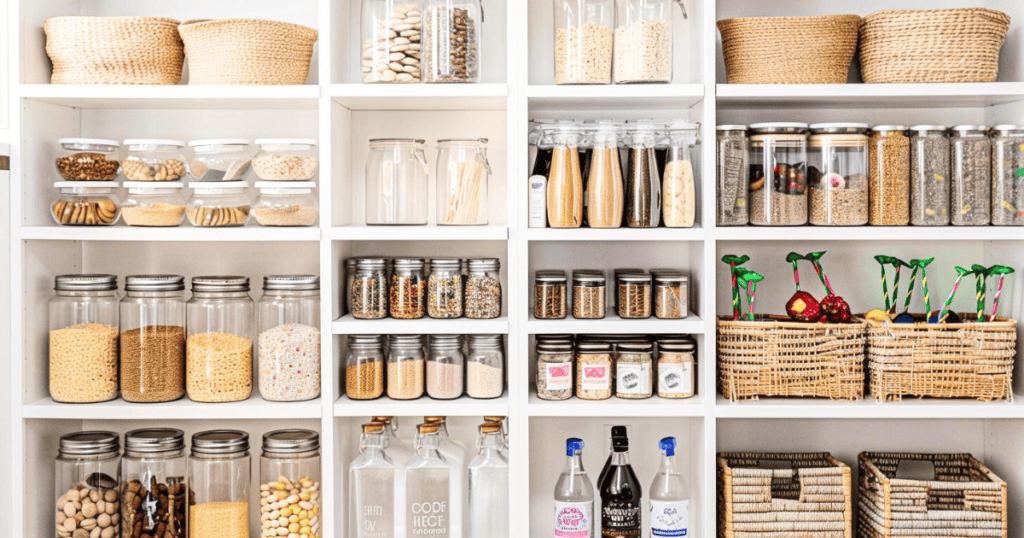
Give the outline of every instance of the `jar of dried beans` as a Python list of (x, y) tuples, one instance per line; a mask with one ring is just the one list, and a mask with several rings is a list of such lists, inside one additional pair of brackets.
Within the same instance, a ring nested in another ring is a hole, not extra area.
[(607, 343), (597, 342), (579, 343), (576, 349), (576, 376), (575, 388), (577, 397), (586, 400), (602, 400), (610, 398), (612, 394), (613, 365), (611, 345)]
[(484, 399), (497, 398), (503, 393), (504, 381), (504, 349), (501, 335), (481, 334), (468, 336), (469, 351), (466, 360), (467, 365), (466, 380), (466, 394), (472, 398)]
[(423, 31), (423, 6), (421, 0), (362, 0), (361, 13), (361, 64), (362, 82), (367, 83), (411, 83), (420, 82), (423, 77), (421, 62)]
[(267, 401), (306, 401), (320, 396), (321, 377), (320, 306), (320, 278), (313, 275), (279, 275), (264, 277), (264, 293), (257, 306), (259, 330), (257, 345), (260, 395)]
[(152, 227), (173, 227), (178, 226), (185, 220), (186, 206), (185, 197), (180, 193), (184, 185), (180, 182), (133, 182), (125, 181), (122, 186), (128, 189), (128, 195), (123, 202), (121, 214), (123, 221), (129, 226)]
[(716, 156), (716, 188), (718, 207), (717, 222), (718, 226), (745, 225), (749, 222), (749, 207), (747, 201), (749, 180), (747, 125), (720, 125), (715, 128), (717, 133)]
[[(61, 538), (73, 538), (74, 534), (90, 536), (92, 531), (99, 530), (97, 534), (111, 537), (120, 536), (121, 504), (118, 493), (120, 478), (120, 446), (118, 434), (108, 431), (82, 431), (62, 435), (59, 440), (58, 456), (55, 461), (54, 476), (56, 503), (56, 537)], [(89, 519), (91, 530), (85, 530), (80, 524)]]
[(908, 128), (903, 125), (880, 125), (872, 128), (869, 140), (869, 221), (871, 225), (907, 225), (910, 219), (910, 142), (905, 132)]
[(911, 127), (910, 146), (910, 172), (911, 176), (910, 197), (910, 223), (914, 225), (937, 226), (948, 225), (950, 221), (950, 185), (951, 181), (950, 156), (950, 144), (947, 127), (938, 125), (918, 125)]
[(423, 55), (422, 60), (426, 82), (479, 82), (480, 70), (483, 12), (480, 0), (424, 0), (423, 33)]
[[(261, 538), (277, 538), (283, 535), (278, 529), (287, 528), (289, 535), (294, 528), (298, 535), (313, 538), (321, 538), (321, 462), (319, 433), (311, 430), (297, 429), (287, 429), (264, 433), (260, 463), (260, 504)], [(286, 513), (291, 513), (287, 517), (288, 525), (274, 528), (270, 522), (275, 514), (279, 517)]]
[(999, 125), (993, 128), (992, 147), (992, 201), (991, 206), (993, 225), (1024, 225), (1024, 125)]
[(597, 272), (574, 272), (572, 292), (573, 317), (577, 319), (603, 319), (606, 314), (606, 279), (603, 273)]
[(682, 319), (688, 317), (688, 292), (689, 276), (676, 272), (663, 272), (653, 275), (654, 295), (654, 316), (660, 319)]
[(472, 319), (491, 319), (499, 317), (502, 311), (502, 287), (499, 278), (500, 262), (497, 258), (469, 259), (469, 273), (465, 287), (465, 317)]
[(49, 393), (54, 401), (62, 403), (92, 403), (112, 400), (118, 396), (118, 360), (119, 304), (117, 296), (117, 279), (116, 275), (87, 274), (83, 275), (62, 275), (55, 278), (55, 293), (49, 304)]
[(433, 258), (431, 262), (427, 285), (427, 315), (432, 318), (439, 319), (449, 319), (462, 317), (463, 311), (463, 277), (460, 270), (460, 260), (456, 258)]
[(626, 273), (619, 276), (617, 285), (618, 291), (617, 309), (619, 317), (625, 319), (636, 319), (649, 318), (652, 313), (652, 275), (645, 273)]
[(384, 338), (380, 335), (353, 335), (348, 337), (348, 349), (345, 362), (344, 376), (346, 396), (353, 400), (364, 400), (375, 399), (381, 396), (384, 390)]
[(458, 139), (438, 140), (437, 171), (437, 220), (439, 225), (486, 225), (488, 221), (488, 179), (491, 172), (486, 153), (488, 139)]
[(653, 346), (646, 342), (623, 342), (616, 345), (616, 360), (615, 364), (616, 378), (616, 397), (626, 399), (643, 399), (650, 398), (653, 393), (653, 370), (652, 366), (653, 352)]
[(816, 225), (841, 226), (867, 224), (869, 203), (867, 168), (868, 162), (868, 149), (867, 124), (857, 123), (822, 123), (809, 126), (813, 134), (809, 140), (809, 156), (808, 179), (810, 190), (810, 223)]
[(612, 67), (614, 32), (613, 28), (615, 20), (614, 0), (555, 0), (553, 4), (554, 12), (554, 24), (555, 78), (556, 84), (610, 84), (612, 80)]
[(693, 343), (661, 342), (658, 345), (657, 378), (657, 392), (659, 397), (680, 399), (694, 396), (695, 364), (694, 356), (695, 348)]
[(661, 127), (648, 118), (631, 122), (627, 127), (625, 142), (628, 156), (627, 174), (625, 178), (624, 213), (627, 226), (633, 228), (651, 228), (658, 227), (661, 220), (662, 198), (661, 180), (657, 156), (656, 146), (662, 136)]
[(416, 335), (391, 335), (387, 363), (386, 383), (388, 396), (393, 399), (402, 400), (416, 399), (423, 395), (425, 388), (425, 359), (423, 337)]
[(188, 463), (188, 529), (190, 538), (249, 538), (249, 510), (251, 471), (248, 433), (236, 430), (209, 430), (192, 435), (192, 448)]
[(952, 128), (951, 146), (952, 150), (951, 167), (952, 174), (951, 191), (951, 224), (975, 226), (989, 224), (991, 220), (990, 216), (992, 188), (991, 174), (992, 170), (992, 146), (987, 127), (980, 125), (959, 125)]
[(455, 335), (433, 335), (430, 339), (430, 348), (426, 364), (426, 392), (433, 399), (452, 399), (457, 398), (463, 394), (464, 382), (465, 357), (463, 353), (463, 344), (461, 336)]
[(318, 200), (312, 193), (316, 186), (315, 182), (291, 182), (283, 184), (275, 182), (256, 182), (255, 186), (260, 192), (252, 207), (252, 213), (257, 223), (263, 226), (313, 226), (318, 218)]
[(248, 182), (242, 181), (227, 181), (223, 182), (191, 182), (187, 185), (194, 191), (187, 204), (187, 215), (191, 224), (197, 227), (232, 227), (245, 226), (249, 220), (251, 208), (251, 203), (247, 194)]
[(696, 201), (695, 178), (698, 171), (697, 164), (700, 151), (700, 124), (686, 121), (678, 121), (668, 125), (666, 129), (668, 145), (665, 151), (664, 167), (662, 177), (662, 217), (665, 226), (671, 228), (690, 227), (694, 225), (696, 213)]
[(564, 343), (537, 343), (536, 348), (537, 365), (536, 376), (536, 388), (538, 398), (545, 400), (564, 400), (573, 396), (573, 368), (574, 354), (572, 344)]
[(365, 169), (365, 212), (367, 225), (423, 225), (427, 224), (428, 176), (429, 172), (423, 139), (371, 139), (370, 150)]
[(564, 319), (567, 314), (567, 278), (564, 271), (556, 270), (536, 271), (534, 278), (534, 318), (539, 319)]
[(112, 181), (116, 179), (120, 169), (120, 161), (118, 160), (119, 142), (112, 140), (77, 138), (65, 138), (57, 140), (60, 147), (56, 161), (56, 166), (61, 177), (67, 181)]
[(125, 401), (139, 403), (162, 402), (177, 400), (185, 395), (186, 345), (186, 305), (184, 295), (185, 281), (183, 276), (171, 275), (135, 275), (126, 277), (125, 284), (126, 295), (120, 306), (120, 380), (122, 397)]
[(750, 223), (756, 225), (786, 226), (807, 224), (808, 219), (807, 196), (807, 123), (782, 122), (753, 124), (749, 141), (749, 213)]
[(130, 529), (130, 536), (159, 536), (169, 538), (186, 538), (187, 459), (185, 453), (184, 431), (171, 428), (151, 428), (131, 431), (125, 434), (125, 453), (121, 460), (121, 505), (123, 509), (121, 517), (126, 529)]
[(185, 143), (179, 140), (147, 139), (131, 139), (123, 141), (127, 149), (127, 153), (121, 164), (121, 170), (125, 180), (136, 181), (173, 181), (182, 179), (186, 173), (186, 159), (183, 154)]
[(424, 259), (404, 258), (398, 258), (393, 261), (393, 272), (390, 277), (389, 290), (389, 311), (392, 318), (401, 319), (417, 319), (423, 317), (426, 312), (426, 280), (424, 272)]
[(349, 304), (349, 311), (355, 319), (381, 319), (387, 317), (389, 300), (388, 295), (388, 282), (386, 276), (384, 258), (359, 258), (356, 262), (356, 269), (348, 292)]
[(197, 181), (228, 181), (245, 180), (250, 171), (251, 157), (248, 140), (242, 139), (218, 139), (214, 140), (193, 140), (188, 143), (193, 152), (193, 156), (189, 164), (189, 174)]
[(54, 187), (59, 190), (59, 195), (52, 203), (50, 207), (51, 216), (58, 225), (84, 226), (107, 226), (115, 224), (120, 216), (121, 204), (116, 193), (118, 185), (115, 181), (69, 182), (63, 181), (54, 183)]
[(187, 323), (186, 358), (186, 384), (188, 397), (194, 401), (210, 403), (248, 400), (252, 391), (252, 363), (254, 304), (248, 293), (250, 288), (248, 277), (232, 276), (202, 276), (192, 278), (192, 296), (186, 305)]
[(616, 83), (666, 83), (672, 81), (673, 53), (673, 5), (678, 3), (685, 19), (686, 11), (681, 0), (618, 0), (616, 4), (617, 8), (616, 29), (614, 39), (614, 78)]

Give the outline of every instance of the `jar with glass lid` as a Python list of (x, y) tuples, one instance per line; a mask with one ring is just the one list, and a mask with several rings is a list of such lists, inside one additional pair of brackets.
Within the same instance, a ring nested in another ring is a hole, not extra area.
[(623, 319), (642, 319), (649, 318), (652, 313), (652, 276), (648, 273), (623, 273), (618, 278), (617, 289), (617, 309), (619, 317)]
[(573, 271), (572, 293), (573, 317), (577, 319), (603, 319), (606, 314), (606, 296), (607, 288), (606, 279), (603, 273), (596, 271)]
[(387, 317), (389, 304), (388, 293), (388, 282), (386, 276), (385, 258), (373, 257), (356, 259), (356, 268), (349, 289), (349, 310), (352, 316), (357, 319), (381, 319)]
[(466, 358), (467, 367), (466, 376), (466, 393), (469, 397), (479, 399), (489, 399), (501, 397), (504, 387), (504, 371), (505, 361), (502, 334), (475, 334), (468, 336), (468, 354)]
[(716, 147), (716, 190), (718, 206), (717, 225), (722, 226), (745, 226), (749, 220), (748, 188), (749, 180), (747, 125), (718, 125), (716, 129), (717, 142)]
[(394, 271), (391, 276), (389, 285), (390, 293), (389, 311), (392, 318), (401, 319), (420, 319), (426, 314), (426, 290), (427, 284), (424, 272), (425, 260), (417, 258), (396, 258), (393, 262)]
[(660, 272), (652, 275), (654, 290), (654, 316), (659, 319), (682, 319), (688, 317), (688, 297), (689, 277), (679, 272)]
[(250, 154), (249, 141), (244, 139), (211, 139), (207, 140), (194, 140), (187, 143), (193, 152), (193, 156), (189, 163), (189, 175), (197, 181), (230, 181), (245, 180), (249, 173), (252, 158)]
[(910, 128), (910, 172), (911, 176), (910, 195), (910, 223), (914, 225), (927, 226), (939, 226), (948, 225), (950, 221), (950, 189), (951, 179), (950, 156), (950, 143), (947, 127), (939, 125), (917, 125)]
[(1002, 124), (993, 128), (992, 143), (992, 197), (991, 208), (993, 225), (1009, 225), (1020, 226), (1024, 225), (1024, 125)]
[(104, 274), (85, 274), (81, 275), (60, 275), (55, 278), (55, 293), (49, 302), (49, 392), (52, 399), (60, 403), (95, 403), (115, 399), (118, 394), (118, 363), (119, 301), (117, 295), (117, 276)]
[(541, 270), (534, 273), (534, 319), (564, 319), (567, 314), (567, 278), (565, 272), (560, 270)]
[(464, 302), (465, 310), (465, 316), (470, 319), (492, 319), (500, 316), (502, 309), (502, 288), (500, 280), (500, 261), (496, 258), (469, 259), (468, 277), (466, 281)]
[[(285, 429), (264, 433), (260, 463), (260, 497), (270, 502), (260, 505), (261, 522), (270, 520), (276, 513), (279, 517), (289, 512), (287, 529), (290, 534), (293, 528), (299, 536), (322, 537), (321, 528), (321, 462), (319, 433), (304, 429)], [(274, 538), (282, 535), (276, 528), (262, 527), (262, 538)]]
[[(91, 518), (95, 524), (92, 530), (98, 529), (108, 536), (120, 536), (121, 514), (118, 491), (120, 480), (120, 446), (118, 434), (108, 431), (82, 431), (61, 435), (54, 471), (55, 519), (55, 536), (59, 538), (73, 538), (75, 532), (82, 530), (81, 522)], [(103, 517), (101, 522), (98, 507), (103, 502)]]
[(388, 350), (386, 382), (388, 397), (397, 400), (409, 400), (421, 397), (425, 389), (425, 365), (424, 340), (422, 335), (391, 335)]
[(808, 220), (807, 166), (808, 124), (796, 122), (752, 123), (749, 141), (749, 219), (751, 224), (758, 225), (785, 226), (806, 224)]
[(696, 195), (695, 178), (699, 171), (697, 166), (700, 149), (700, 124), (683, 120), (668, 124), (665, 131), (667, 143), (662, 179), (662, 217), (665, 226), (670, 228), (693, 227), (696, 215)]
[(361, 9), (361, 73), (363, 83), (415, 83), (423, 81), (422, 58), (420, 54), (423, 31), (423, 9), (424, 5), (422, 0), (362, 0)]
[(678, 4), (685, 20), (688, 16), (681, 0), (616, 0), (617, 12), (614, 42), (614, 79), (616, 83), (671, 83), (673, 71), (673, 5)]
[(427, 304), (427, 316), (436, 319), (449, 319), (462, 317), (463, 311), (463, 276), (461, 272), (461, 261), (456, 258), (432, 258), (430, 264), (430, 273), (428, 277), (426, 296)]
[(582, 226), (584, 205), (583, 172), (579, 147), (581, 140), (581, 131), (573, 122), (557, 122), (552, 124), (541, 125), (545, 137), (551, 144), (552, 159), (548, 176), (546, 202), (548, 226), (554, 228), (577, 228)]
[(50, 206), (51, 215), (56, 223), (60, 225), (83, 226), (107, 226), (115, 224), (120, 216), (121, 204), (116, 192), (118, 185), (116, 181), (69, 182), (63, 181), (54, 183), (54, 188), (58, 189), (59, 195)]
[(125, 279), (125, 295), (120, 304), (120, 382), (122, 399), (135, 403), (165, 402), (177, 400), (185, 395), (186, 345), (186, 304), (184, 295), (185, 278), (178, 275), (131, 275)]
[(872, 128), (869, 140), (869, 221), (871, 225), (901, 226), (908, 224), (910, 217), (910, 142), (905, 132), (908, 128), (904, 125), (880, 125)]
[(125, 453), (121, 460), (121, 501), (123, 525), (134, 535), (142, 535), (181, 538), (186, 538), (187, 503), (187, 461), (185, 450), (184, 431), (172, 428), (149, 428), (130, 431), (125, 434)]
[(384, 393), (384, 337), (380, 335), (350, 335), (348, 339), (348, 348), (346, 356), (344, 374), (345, 392), (349, 399), (356, 400), (367, 400), (379, 398)]
[(809, 139), (808, 160), (808, 181), (810, 189), (810, 223), (814, 225), (843, 226), (863, 225), (868, 222), (869, 201), (868, 184), (868, 150), (867, 123), (819, 123), (810, 126), (812, 134)]
[(252, 207), (252, 214), (258, 224), (262, 226), (311, 226), (315, 224), (318, 216), (318, 200), (312, 193), (316, 186), (315, 182), (255, 182), (255, 186), (259, 191), (259, 195)]
[(188, 461), (189, 511), (187, 523), (190, 537), (249, 538), (249, 503), (251, 478), (248, 433), (236, 430), (209, 430), (192, 435), (191, 453)]
[(121, 208), (121, 217), (127, 226), (154, 227), (173, 227), (178, 226), (185, 220), (186, 206), (186, 199), (181, 193), (183, 186), (182, 182), (143, 182), (125, 181), (122, 186), (128, 189), (128, 194)]
[(612, 120), (600, 120), (586, 124), (585, 133), (590, 152), (589, 164), (585, 172), (587, 176), (586, 199), (586, 214), (588, 226), (592, 228), (617, 228), (622, 226), (624, 206), (624, 190), (619, 151), (619, 142), (623, 134), (623, 125)]
[(625, 143), (628, 155), (628, 165), (625, 180), (625, 222), (629, 228), (649, 228), (658, 227), (661, 220), (662, 198), (661, 181), (655, 148), (661, 137), (661, 127), (649, 119), (641, 119), (627, 124)]
[(258, 325), (259, 334), (257, 344), (259, 380), (259, 390), (262, 397), (269, 401), (305, 401), (319, 397), (321, 382), (321, 334), (319, 329), (320, 305), (320, 278), (314, 275), (277, 275), (264, 277), (263, 294), (257, 305)]
[(421, 70), (426, 82), (478, 82), (480, 78), (480, 70), (483, 12), (481, 0), (423, 0), (424, 8), (422, 35), (423, 51), (421, 59), (425, 72)]
[(251, 164), (256, 177), (264, 181), (312, 181), (317, 172), (319, 162), (317, 150), (317, 140), (313, 139), (291, 138), (280, 138), (278, 139), (256, 139), (255, 144), (261, 148), (252, 159)]
[(491, 171), (486, 153), (488, 139), (484, 138), (478, 139), (456, 139), (438, 140), (437, 171), (437, 220), (439, 225), (486, 225), (488, 221), (488, 181)]
[(603, 400), (612, 397), (614, 375), (613, 368), (612, 348), (611, 344), (604, 342), (580, 342), (576, 348), (576, 396), (581, 399), (588, 400)]
[(247, 192), (249, 185), (246, 181), (225, 181), (223, 182), (189, 182), (188, 187), (194, 191), (187, 204), (187, 216), (192, 225), (198, 227), (229, 227), (244, 226), (249, 220), (251, 208), (250, 201)]
[(694, 397), (695, 365), (695, 345), (690, 342), (658, 342), (657, 378), (657, 392), (659, 397), (677, 399)]
[(186, 306), (187, 321), (186, 360), (186, 385), (188, 397), (193, 401), (209, 403), (240, 401), (250, 398), (252, 386), (252, 368), (254, 304), (249, 295), (250, 286), (248, 277), (234, 276), (200, 276), (192, 278), (192, 295)]
[(121, 164), (121, 170), (125, 179), (131, 181), (174, 181), (182, 179), (186, 173), (186, 159), (183, 154), (185, 142), (179, 140), (161, 139), (129, 139), (124, 141), (123, 145), (127, 147), (127, 153)]
[(614, 0), (555, 0), (553, 4), (554, 10), (554, 30), (555, 78), (556, 84), (610, 84), (612, 80), (612, 67), (615, 15)]
[(653, 346), (648, 342), (620, 342), (616, 346), (616, 360), (615, 364), (616, 380), (616, 397), (626, 399), (646, 399), (651, 397), (653, 393)]
[(430, 347), (426, 365), (426, 392), (433, 399), (453, 399), (462, 396), (464, 387), (465, 354), (464, 356), (462, 337), (458, 335), (431, 335), (430, 340)]
[(982, 125), (959, 125), (951, 128), (951, 146), (952, 150), (951, 165), (951, 224), (961, 226), (972, 226), (987, 225), (991, 222), (992, 174), (992, 142), (988, 134), (988, 128)]
[(118, 156), (120, 146), (119, 142), (112, 140), (81, 138), (62, 138), (57, 141), (60, 148), (55, 163), (59, 174), (65, 181), (112, 181), (116, 179), (120, 169), (120, 162)]
[(563, 400), (573, 397), (573, 364), (574, 358), (573, 343), (537, 342), (536, 347), (537, 368), (536, 373), (536, 389), (538, 398), (545, 400)]
[(427, 224), (428, 172), (424, 141), (420, 139), (372, 139), (365, 172), (366, 220), (367, 225), (423, 225)]

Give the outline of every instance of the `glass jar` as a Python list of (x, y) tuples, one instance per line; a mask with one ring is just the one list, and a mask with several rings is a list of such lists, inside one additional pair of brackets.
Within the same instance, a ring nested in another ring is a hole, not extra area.
[(194, 153), (189, 165), (189, 174), (195, 181), (232, 181), (245, 180), (249, 173), (252, 159), (250, 155), (249, 141), (244, 139), (217, 139), (213, 140), (194, 140), (187, 143)]
[(186, 305), (184, 296), (185, 280), (181, 275), (134, 275), (126, 277), (125, 284), (126, 295), (120, 304), (120, 385), (122, 398), (126, 401), (136, 403), (168, 402), (182, 398), (185, 394), (186, 344)]
[(396, 258), (393, 262), (393, 273), (390, 278), (389, 308), (390, 316), (396, 319), (418, 319), (424, 317), (426, 310), (426, 280), (424, 272), (425, 260), (417, 258)]
[(133, 182), (125, 181), (122, 186), (128, 189), (128, 195), (121, 208), (121, 216), (126, 225), (130, 226), (151, 227), (173, 227), (178, 226), (185, 220), (186, 206), (186, 198), (180, 193), (183, 186), (182, 182)]
[(313, 226), (316, 222), (318, 215), (318, 202), (316, 197), (311, 194), (316, 186), (315, 182), (292, 182), (285, 184), (274, 182), (256, 182), (255, 186), (260, 193), (252, 207), (252, 213), (257, 223), (263, 226)]
[(423, 337), (418, 335), (391, 335), (387, 363), (386, 387), (389, 398), (399, 400), (410, 400), (419, 398), (423, 395), (425, 388), (425, 359), (423, 341)]
[(427, 221), (428, 177), (429, 172), (425, 152), (424, 139), (372, 139), (370, 143), (370, 150), (366, 165), (365, 180), (366, 205), (365, 209), (367, 225), (425, 225)]
[(612, 380), (614, 376), (613, 369), (612, 348), (610, 344), (602, 342), (585, 342), (577, 345), (576, 352), (576, 397), (585, 400), (602, 400), (609, 399), (612, 394)]
[[(437, 220), (439, 225), (488, 225), (488, 182), (491, 171), (486, 153), (487, 138), (458, 140), (460, 139), (438, 140), (437, 171)], [(440, 0), (427, 0), (433, 3)]]
[(603, 274), (594, 272), (579, 272), (573, 271), (573, 280), (572, 298), (573, 308), (573, 317), (577, 319), (603, 319), (606, 314), (606, 279)]
[(679, 5), (685, 18), (687, 14), (681, 0), (617, 0), (616, 29), (614, 39), (614, 78), (616, 83), (666, 83), (672, 81), (673, 55), (673, 2)]
[(466, 380), (466, 393), (469, 397), (479, 399), (487, 399), (498, 398), (503, 394), (504, 384), (504, 371), (505, 361), (502, 335), (488, 334), (476, 334), (468, 336), (469, 353), (466, 358), (467, 365)]
[(433, 399), (452, 399), (460, 397), (463, 393), (464, 387), (464, 379), (465, 357), (463, 353), (461, 336), (455, 335), (432, 335), (430, 339), (430, 348), (426, 364), (426, 392)]
[(909, 223), (910, 201), (910, 142), (905, 133), (907, 127), (903, 125), (883, 125), (872, 128), (869, 143), (869, 188), (870, 198), (869, 219), (870, 225), (905, 225)]
[(111, 140), (80, 138), (63, 138), (58, 140), (60, 148), (55, 163), (59, 174), (65, 181), (115, 181), (120, 170), (120, 162), (117, 157), (120, 145), (117, 141)]
[(534, 319), (564, 319), (567, 314), (567, 278), (565, 272), (560, 270), (544, 270), (535, 272), (534, 281)]
[[(276, 538), (283, 535), (280, 529), (284, 528), (291, 534), (310, 537), (321, 536), (321, 463), (319, 434), (313, 430), (287, 429), (264, 433), (260, 463), (260, 506), (261, 538)], [(285, 518), (287, 525), (282, 524), (281, 517)]]
[(910, 173), (911, 177), (910, 194), (910, 221), (913, 225), (936, 226), (948, 225), (950, 221), (950, 143), (946, 126), (935, 125), (917, 125), (911, 127), (910, 146)]
[(249, 505), (251, 476), (248, 433), (236, 430), (210, 430), (192, 435), (192, 450), (188, 461), (189, 513), (187, 521), (190, 538), (249, 538)]
[(185, 143), (179, 140), (149, 139), (131, 139), (123, 141), (127, 148), (127, 153), (121, 164), (121, 172), (126, 180), (133, 181), (174, 181), (182, 179), (186, 173), (186, 159), (183, 154)]
[(252, 342), (254, 304), (248, 293), (250, 287), (248, 277), (232, 276), (201, 276), (192, 278), (192, 296), (186, 305), (187, 321), (186, 360), (186, 384), (188, 397), (193, 401), (211, 403), (247, 400), (250, 396), (252, 385)]
[(573, 345), (569, 343), (560, 343), (538, 342), (536, 346), (537, 365), (536, 378), (537, 397), (544, 400), (563, 400), (573, 397), (573, 362), (574, 358)]
[(555, 0), (553, 4), (554, 10), (554, 32), (555, 74), (556, 84), (610, 84), (612, 80), (612, 67), (615, 13), (614, 8), (614, 0)]
[(718, 125), (716, 129), (717, 138), (716, 153), (716, 197), (718, 204), (717, 225), (722, 226), (741, 226), (749, 223), (749, 217), (747, 200), (749, 180), (747, 125)]
[(684, 121), (670, 123), (666, 130), (668, 144), (665, 156), (665, 162), (662, 175), (662, 217), (665, 226), (671, 228), (686, 228), (693, 227), (696, 215), (696, 178), (699, 171), (698, 167), (700, 148), (700, 125)]
[(341, 290), (340, 296), (342, 301), (342, 305), (348, 306), (349, 305), (351, 289), (354, 281), (357, 263), (358, 258), (353, 257), (344, 259), (344, 265), (345, 285), (343, 290)]
[(106, 226), (115, 224), (120, 216), (120, 201), (115, 193), (118, 186), (116, 181), (93, 181), (88, 183), (78, 182), (55, 182), (54, 187), (59, 190), (59, 195), (50, 206), (51, 214), (57, 224), (62, 225), (69, 225)]
[(659, 319), (682, 319), (688, 317), (688, 291), (689, 277), (679, 272), (662, 272), (653, 275), (654, 295), (654, 316)]
[(382, 319), (388, 316), (388, 282), (386, 277), (385, 262), (384, 258), (358, 258), (356, 262), (356, 268), (349, 289), (349, 310), (352, 316), (357, 319)]
[[(83, 431), (66, 434), (60, 437), (54, 475), (56, 500), (55, 529), (57, 538), (73, 538), (75, 532), (84, 531), (88, 537), (95, 528), (109, 536), (120, 536), (120, 504), (118, 500), (118, 490), (120, 479), (120, 447), (118, 434), (107, 431)], [(80, 524), (91, 519), (88, 531)]]
[(281, 139), (256, 139), (255, 144), (261, 147), (259, 151), (252, 159), (251, 164), (256, 177), (264, 181), (310, 181), (315, 177), (318, 167), (317, 141), (313, 139), (301, 139), (283, 138)]
[(430, 272), (427, 285), (427, 313), (429, 317), (437, 319), (450, 319), (462, 317), (463, 312), (463, 277), (460, 270), (460, 260), (456, 258), (433, 258), (430, 264)]
[[(807, 180), (807, 123), (756, 123), (750, 126), (752, 134), (749, 139), (749, 220), (752, 225), (786, 226), (807, 224), (808, 219)], [(766, 179), (772, 179), (772, 185), (767, 185)]]
[(422, 81), (421, 56), (423, 9), (421, 0), (362, 0), (361, 11), (361, 64), (362, 82), (367, 83), (413, 83)]
[(992, 142), (988, 135), (987, 127), (980, 125), (959, 125), (952, 128), (951, 146), (952, 150), (951, 165), (952, 178), (951, 189), (951, 224), (961, 226), (975, 226), (988, 225), (992, 219), (990, 213), (992, 193)]
[(626, 273), (619, 276), (617, 287), (618, 293), (617, 308), (619, 317), (623, 319), (641, 319), (650, 318), (652, 311), (652, 275), (645, 273)]
[(425, 15), (421, 17), (423, 21), (423, 49), (422, 62), (425, 67), (425, 81), (429, 83), (440, 82), (480, 82), (480, 68), (483, 14), (481, 0), (424, 0)]
[(624, 399), (646, 399), (651, 397), (653, 393), (653, 381), (652, 370), (653, 348), (651, 344), (646, 342), (622, 342), (616, 345), (616, 360), (615, 364), (616, 378), (616, 397)]
[(259, 334), (257, 344), (260, 395), (267, 401), (305, 401), (319, 397), (321, 386), (320, 277), (310, 275), (264, 276), (263, 293), (257, 305)]
[(554, 228), (579, 228), (583, 221), (584, 190), (583, 185), (583, 169), (581, 165), (581, 156), (578, 148), (581, 141), (581, 134), (579, 128), (571, 122), (560, 122), (541, 126), (545, 137), (550, 141), (552, 148), (552, 158), (547, 183), (546, 205), (548, 226)]
[(659, 342), (658, 347), (657, 376), (657, 392), (659, 397), (664, 398), (680, 399), (693, 397), (695, 393), (694, 388), (695, 375), (694, 358), (695, 347), (693, 343)]
[(1024, 125), (1011, 125), (1007, 124), (993, 127), (992, 178), (992, 199), (991, 208), (993, 225), (1024, 225)]
[(186, 538), (187, 459), (185, 453), (184, 431), (171, 428), (135, 429), (125, 434), (125, 452), (121, 462), (121, 494), (122, 518), (127, 534), (155, 536), (170, 538)]
[(810, 126), (808, 181), (810, 188), (810, 223), (814, 225), (843, 226), (865, 225), (868, 221), (869, 201), (867, 168), (868, 162), (868, 150), (867, 123), (821, 123)]
[(502, 311), (502, 288), (500, 280), (500, 261), (495, 258), (469, 259), (469, 275), (466, 281), (464, 305), (465, 309), (465, 316), (470, 319), (491, 319), (498, 318)]
[(192, 225), (198, 227), (225, 227), (244, 226), (249, 220), (251, 207), (249, 198), (246, 193), (249, 186), (245, 181), (223, 182), (190, 182), (188, 186), (193, 190), (193, 194), (187, 202), (187, 215)]
[(49, 302), (49, 392), (52, 399), (60, 403), (95, 403), (115, 399), (118, 394), (118, 362), (119, 302), (117, 296), (117, 279), (115, 275), (86, 274), (82, 275), (62, 275), (55, 278), (55, 295)]
[(626, 143), (628, 155), (628, 167), (625, 179), (625, 222), (629, 228), (658, 228), (661, 218), (662, 198), (661, 183), (655, 147), (659, 137), (659, 128), (652, 120), (646, 119), (630, 123), (627, 127)]
[(624, 190), (619, 151), (619, 141), (623, 134), (623, 125), (611, 120), (599, 120), (592, 124), (586, 124), (585, 136), (590, 158), (585, 174), (587, 179), (586, 192), (586, 222), (590, 228), (617, 228), (622, 226), (624, 205)]
[(379, 398), (384, 393), (384, 339), (382, 335), (353, 335), (348, 337), (348, 349), (345, 362), (344, 378), (346, 395), (352, 400), (367, 400)]

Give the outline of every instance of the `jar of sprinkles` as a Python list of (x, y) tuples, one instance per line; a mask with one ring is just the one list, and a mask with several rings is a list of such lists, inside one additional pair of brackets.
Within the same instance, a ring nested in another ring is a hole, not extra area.
[(320, 306), (320, 278), (312, 275), (296, 275), (292, 276), (267, 276), (264, 280), (264, 295), (258, 302), (259, 334), (257, 344), (260, 395), (265, 399), (272, 401), (306, 401), (320, 396), (320, 364), (321, 348), (319, 324)]

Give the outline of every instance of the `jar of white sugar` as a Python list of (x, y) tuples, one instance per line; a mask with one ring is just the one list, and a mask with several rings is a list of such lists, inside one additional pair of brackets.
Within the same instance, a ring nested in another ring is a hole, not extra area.
[(321, 348), (319, 324), (320, 312), (320, 277), (310, 275), (266, 276), (264, 280), (264, 294), (259, 301), (257, 307), (259, 330), (257, 345), (260, 395), (267, 401), (304, 401), (318, 397), (320, 393), (321, 370), (320, 366)]
[(673, 4), (678, 4), (685, 19), (688, 15), (681, 0), (616, 0), (617, 14), (617, 24), (614, 37), (614, 78), (616, 83), (665, 83), (672, 81), (673, 53)]
[(502, 395), (504, 378), (504, 355), (502, 335), (480, 334), (480, 335), (468, 335), (469, 353), (467, 357), (466, 392), (469, 397), (483, 399), (496, 398)]

